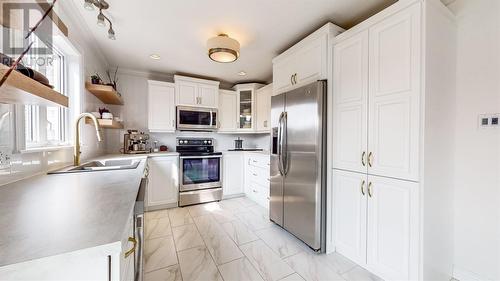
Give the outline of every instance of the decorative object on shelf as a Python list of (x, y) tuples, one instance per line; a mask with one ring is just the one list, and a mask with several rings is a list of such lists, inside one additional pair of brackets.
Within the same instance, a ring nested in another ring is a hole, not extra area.
[(91, 75), (91, 80), (92, 84), (101, 85), (103, 84), (102, 80), (98, 72), (94, 72), (96, 73), (93, 75)]
[(118, 67), (116, 67), (113, 78), (111, 78), (111, 75), (109, 70), (106, 70), (106, 73), (110, 82), (111, 83), (109, 83), (105, 85), (112, 86), (114, 90), (117, 90), (117, 80), (118, 82), (117, 75)]
[(161, 152), (167, 152), (168, 151), (168, 147), (165, 145), (161, 145), (159, 149)]
[(101, 116), (102, 117), (104, 113), (110, 113), (110, 111), (104, 107), (102, 108), (99, 107), (98, 112), (99, 110), (99, 113)]
[(239, 136), (237, 140), (234, 140), (235, 144), (235, 150), (242, 150), (243, 148), (243, 141)]
[(102, 13), (102, 11), (107, 9), (110, 7), (108, 3), (106, 1), (102, 0), (84, 0), (84, 8), (89, 11), (93, 11), (95, 8), (99, 9), (99, 13), (97, 17), (97, 25), (101, 27), (105, 27), (106, 25), (106, 19), (109, 23), (108, 36), (108, 38), (112, 40), (116, 40), (115, 32), (112, 26), (112, 23), (110, 19)]
[(236, 61), (239, 57), (240, 45), (238, 41), (230, 37), (226, 34), (219, 34), (218, 36), (211, 38), (207, 41), (208, 55), (210, 59), (217, 62), (224, 63), (228, 63)]

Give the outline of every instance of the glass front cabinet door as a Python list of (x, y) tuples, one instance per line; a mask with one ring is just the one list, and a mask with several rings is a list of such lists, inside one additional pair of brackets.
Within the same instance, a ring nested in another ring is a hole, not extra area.
[(238, 116), (237, 125), (238, 131), (254, 131), (255, 125), (255, 117), (256, 113), (255, 104), (256, 104), (255, 97), (256, 97), (255, 92), (257, 89), (263, 86), (262, 84), (252, 83), (247, 84), (238, 84), (233, 88), (237, 91), (238, 99)]

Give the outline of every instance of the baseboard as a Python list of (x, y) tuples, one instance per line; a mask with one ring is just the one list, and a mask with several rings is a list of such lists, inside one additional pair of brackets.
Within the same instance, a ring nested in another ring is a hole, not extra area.
[(492, 281), (489, 279), (483, 278), (475, 273), (458, 267), (454, 265), (453, 270), (453, 278), (460, 281)]
[(241, 197), (243, 197), (246, 195), (243, 193), (239, 194), (227, 195), (223, 195), (223, 199), (229, 199)]
[(145, 211), (154, 211), (158, 210), (174, 208), (178, 207), (178, 203), (169, 203), (171, 204), (166, 204), (154, 206), (147, 206), (145, 207)]

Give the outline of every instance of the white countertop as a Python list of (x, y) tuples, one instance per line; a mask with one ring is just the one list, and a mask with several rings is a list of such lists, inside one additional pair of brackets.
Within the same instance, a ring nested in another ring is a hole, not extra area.
[(143, 160), (136, 169), (49, 175), (41, 175), (5, 185), (0, 187), (0, 267), (36, 259), (119, 242), (124, 232), (127, 220), (132, 212), (148, 155), (113, 155), (98, 158), (142, 158)]

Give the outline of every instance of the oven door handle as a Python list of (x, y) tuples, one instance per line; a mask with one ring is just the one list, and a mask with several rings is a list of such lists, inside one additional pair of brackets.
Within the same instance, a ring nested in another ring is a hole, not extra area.
[(200, 159), (213, 158), (222, 158), (222, 155), (206, 155), (204, 156), (180, 156), (180, 159), (198, 159), (202, 158)]

